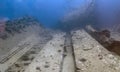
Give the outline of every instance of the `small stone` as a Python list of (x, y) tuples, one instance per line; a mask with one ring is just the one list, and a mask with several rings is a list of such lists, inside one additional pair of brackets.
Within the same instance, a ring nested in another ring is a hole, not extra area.
[(47, 64), (50, 62), (45, 62)]
[(103, 58), (103, 56), (99, 54), (98, 56), (101, 61)]
[(77, 72), (78, 70), (82, 70), (80, 68), (76, 67)]
[(41, 71), (40, 67), (36, 67), (36, 71), (37, 70)]
[(35, 51), (30, 51), (31, 54), (35, 54)]
[(59, 46), (63, 47), (65, 45), (62, 44)]
[(27, 66), (31, 63), (24, 63), (24, 66)]
[(79, 60), (82, 62), (86, 62), (87, 60), (83, 58)]
[(68, 54), (63, 54), (63, 57), (66, 57), (67, 55)]
[(86, 51), (90, 50), (94, 47), (90, 47), (83, 45), (81, 46), (83, 46), (83, 50)]
[(20, 65), (19, 64), (15, 64), (16, 67), (20, 67)]
[(28, 61), (29, 59), (29, 57), (27, 56), (23, 56), (22, 59), (24, 61)]
[(43, 67), (48, 68), (49, 68), (49, 65), (46, 65)]
[(61, 52), (61, 50), (58, 50), (58, 52)]

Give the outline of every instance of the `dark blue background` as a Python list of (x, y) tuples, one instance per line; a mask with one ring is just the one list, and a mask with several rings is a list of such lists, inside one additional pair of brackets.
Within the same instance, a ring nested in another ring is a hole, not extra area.
[[(34, 16), (40, 20), (38, 21), (42, 22), (40, 23), (47, 27), (51, 27), (55, 26), (60, 19), (64, 17), (64, 15), (68, 15), (67, 14), (72, 8), (77, 7), (78, 7), (78, 8), (84, 4), (85, 4), (86, 1), (84, 0), (0, 0), (0, 18), (5, 17), (9, 18), (10, 19), (16, 18), (19, 17), (26, 15), (29, 15)], [(120, 9), (120, 1), (118, 0), (96, 0), (96, 11), (98, 16), (97, 16), (99, 20), (100, 25), (101, 23), (101, 26), (105, 26), (106, 25), (110, 26), (115, 23), (118, 18), (117, 12), (119, 15)]]

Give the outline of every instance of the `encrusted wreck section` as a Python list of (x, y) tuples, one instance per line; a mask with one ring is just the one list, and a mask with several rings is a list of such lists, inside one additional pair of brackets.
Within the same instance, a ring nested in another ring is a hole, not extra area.
[(114, 55), (106, 49), (94, 39), (86, 32), (83, 30), (76, 30), (78, 31), (74, 31), (72, 32), (73, 36), (72, 38), (73, 40), (73, 44), (75, 56), (76, 66), (77, 72), (119, 72), (120, 70), (120, 57), (116, 55)]
[(0, 34), (1, 34), (0, 38), (5, 39), (9, 37), (9, 35), (15, 35), (16, 33), (20, 33), (26, 30), (24, 29), (30, 26), (36, 25), (41, 26), (41, 24), (37, 21), (38, 20), (33, 17), (29, 16), (23, 16), (25, 17), (17, 18), (13, 20), (4, 21), (0, 22)]
[(87, 26), (87, 29), (90, 35), (94, 38), (102, 45), (110, 51), (115, 53), (116, 54), (120, 55), (120, 38), (119, 40), (120, 36), (119, 38), (119, 33), (115, 34), (112, 34), (115, 32), (110, 31), (106, 29), (107, 30), (102, 30), (98, 31), (96, 30), (91, 26)]

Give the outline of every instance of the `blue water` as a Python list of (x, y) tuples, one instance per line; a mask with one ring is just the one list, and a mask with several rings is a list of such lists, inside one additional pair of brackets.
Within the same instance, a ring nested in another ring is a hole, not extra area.
[[(72, 10), (72, 8), (78, 7), (78, 8), (86, 3), (86, 1), (84, 0), (0, 0), (0, 18), (5, 17), (10, 18), (8, 19), (12, 19), (24, 16), (25, 15), (30, 15), (36, 17), (40, 22), (42, 24), (47, 27), (54, 27), (60, 19), (61, 20), (64, 16), (65, 14), (66, 16), (68, 12)], [(102, 26), (106, 25), (105, 24), (109, 25), (109, 23), (113, 24), (117, 19), (116, 20), (117, 16), (118, 15), (116, 15), (119, 10), (120, 12), (120, 1), (118, 0), (96, 0), (96, 11), (98, 16), (97, 16), (101, 25)]]
[(19, 17), (26, 15), (29, 15), (34, 16), (40, 20), (41, 24), (44, 24), (44, 26), (49, 27), (51, 27), (55, 25), (64, 15), (69, 8), (70, 7), (72, 6), (73, 7), (79, 4), (79, 6), (82, 2), (82, 0), (75, 0), (77, 1), (69, 0), (1, 0), (0, 3), (0, 16), (3, 17), (9, 17), (7, 18), (11, 19)]
[(120, 24), (120, 0), (98, 0), (97, 3), (97, 12), (99, 20), (99, 25), (97, 26), (106, 27), (109, 26), (107, 27), (112, 27), (116, 24)]

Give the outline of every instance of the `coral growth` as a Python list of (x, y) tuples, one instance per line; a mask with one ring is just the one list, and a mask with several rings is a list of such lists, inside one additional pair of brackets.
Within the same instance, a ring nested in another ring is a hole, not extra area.
[(9, 20), (5, 22), (4, 23), (4, 27), (2, 24), (2, 29), (0, 26), (0, 31), (4, 32), (4, 34), (2, 33), (4, 35), (0, 36), (0, 38), (5, 39), (7, 38), (9, 34), (14, 35), (16, 33), (22, 33), (20, 32), (24, 31), (25, 28), (32, 25), (38, 25), (36, 24), (40, 25), (38, 21), (34, 18), (29, 16), (26, 16), (12, 20)]

